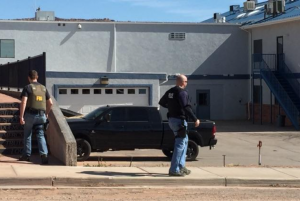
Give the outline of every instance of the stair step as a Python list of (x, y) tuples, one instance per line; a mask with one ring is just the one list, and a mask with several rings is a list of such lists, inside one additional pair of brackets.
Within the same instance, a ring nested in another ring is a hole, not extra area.
[(0, 115), (0, 123), (19, 123), (19, 116), (17, 115)]
[(8, 131), (4, 130), (0, 130), (0, 134), (14, 133), (18, 132), (22, 132), (23, 134), (23, 130), (14, 130)]
[(0, 134), (0, 138), (5, 139), (12, 139), (19, 138), (23, 138), (24, 134), (23, 135), (23, 131), (18, 131), (16, 132), (1, 133)]
[(0, 130), (23, 130), (24, 126), (19, 124), (20, 123), (0, 123)]
[(19, 109), (17, 108), (5, 108), (7, 109), (3, 108), (0, 108), (0, 115), (19, 115)]
[[(1, 145), (7, 149), (7, 148), (22, 147), (23, 147), (24, 143), (23, 144), (23, 139), (21, 138), (18, 138), (14, 139), (0, 139), (0, 145)], [(37, 140), (34, 138), (32, 138), (32, 145), (33, 147), (37, 145)]]
[[(11, 130), (7, 131), (3, 130), (0, 130), (0, 141), (2, 137), (2, 139), (23, 139), (24, 133), (24, 131), (22, 130)], [(36, 134), (34, 133), (32, 133), (32, 140), (35, 140), (36, 138)]]
[[(0, 154), (5, 155), (21, 155), (23, 150), (23, 147), (22, 146), (6, 148), (2, 145), (0, 145)], [(32, 154), (37, 153), (39, 153), (38, 147), (32, 147)]]
[(0, 103), (0, 108), (19, 108), (20, 107), (20, 103), (15, 102), (13, 103)]

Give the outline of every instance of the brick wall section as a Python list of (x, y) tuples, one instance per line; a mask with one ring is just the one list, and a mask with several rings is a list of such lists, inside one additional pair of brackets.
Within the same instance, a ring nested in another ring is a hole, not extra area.
[[(266, 104), (263, 104), (262, 107), (262, 122), (265, 123), (269, 123), (271, 122), (270, 113), (270, 109), (271, 109), (270, 105)], [(254, 115), (255, 123), (260, 123), (260, 117), (261, 119), (260, 112), (260, 104), (254, 104)], [(272, 108), (272, 117), (273, 121), (272, 121), (276, 126), (277, 121), (277, 117), (279, 113), (279, 106), (277, 105), (273, 105)], [(286, 115), (283, 109), (281, 107), (280, 109), (280, 114), (286, 116), (285, 121), (285, 125), (288, 126), (292, 126), (292, 124), (288, 117)], [(250, 104), (250, 115), (252, 112), (252, 104)], [(247, 117), (248, 115), (248, 104), (247, 107)], [(251, 118), (252, 120), (252, 115)]]

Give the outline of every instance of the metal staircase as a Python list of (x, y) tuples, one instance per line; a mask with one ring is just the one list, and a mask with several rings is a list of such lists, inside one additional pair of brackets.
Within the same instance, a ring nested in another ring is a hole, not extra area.
[(283, 59), (283, 56), (271, 55), (253, 54), (254, 67), (254, 71), (258, 69), (260, 74), (278, 101), (280, 105), (284, 110), (286, 114), (296, 129), (299, 130), (299, 126), (300, 102), (300, 94), (296, 91), (300, 92), (300, 87), (299, 82), (291, 77), (293, 75), (286, 65)]
[[(5, 155), (20, 155), (22, 154), (23, 146), (23, 127), (19, 122), (19, 103), (0, 103), (0, 154)], [(32, 137), (32, 153), (38, 153), (37, 141), (36, 141), (35, 137)]]

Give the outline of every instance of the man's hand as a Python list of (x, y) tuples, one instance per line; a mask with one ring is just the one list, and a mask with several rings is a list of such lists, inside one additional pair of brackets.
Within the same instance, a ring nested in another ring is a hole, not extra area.
[(24, 118), (22, 117), (20, 117), (20, 124), (23, 125), (25, 124)]
[(195, 123), (195, 127), (198, 127), (200, 124), (200, 120), (198, 118), (197, 121)]

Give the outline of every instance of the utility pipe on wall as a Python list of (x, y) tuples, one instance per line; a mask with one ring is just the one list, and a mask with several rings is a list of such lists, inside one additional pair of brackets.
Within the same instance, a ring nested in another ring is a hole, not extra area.
[(117, 72), (117, 49), (116, 51), (117, 45), (116, 44), (117, 40), (116, 25), (116, 23), (114, 23), (114, 72)]

